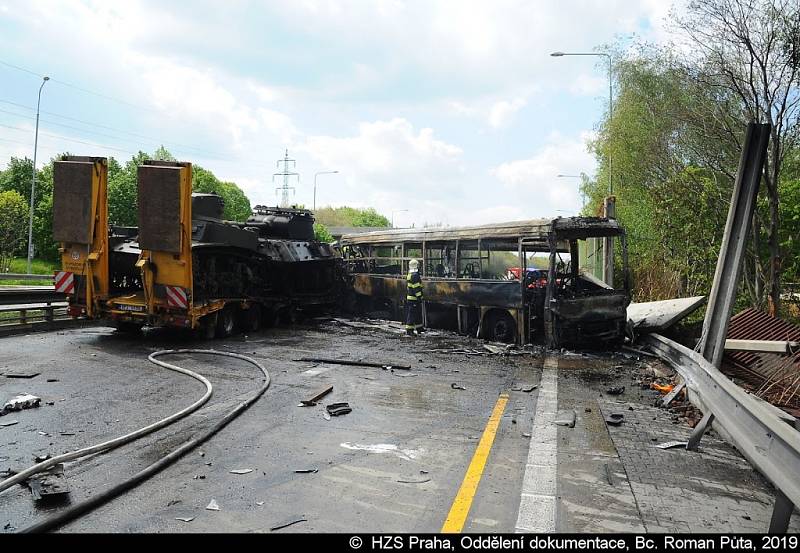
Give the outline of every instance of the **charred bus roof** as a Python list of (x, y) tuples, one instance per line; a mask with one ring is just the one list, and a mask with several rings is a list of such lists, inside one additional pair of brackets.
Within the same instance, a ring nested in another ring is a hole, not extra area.
[(529, 238), (545, 244), (549, 233), (554, 230), (558, 239), (584, 239), (592, 237), (618, 236), (625, 232), (616, 220), (597, 217), (559, 217), (554, 219), (537, 219), (461, 227), (414, 229), (390, 229), (342, 236), (341, 243), (347, 245), (372, 244), (395, 244), (399, 242), (430, 242), (459, 240), (466, 241), (474, 240), (515, 241), (521, 237), (527, 242)]

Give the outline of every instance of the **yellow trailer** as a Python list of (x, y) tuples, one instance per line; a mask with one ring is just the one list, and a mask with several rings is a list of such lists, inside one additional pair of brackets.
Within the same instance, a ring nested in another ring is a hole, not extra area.
[(109, 294), (109, 257), (107, 199), (108, 168), (106, 158), (94, 157), (64, 156), (54, 163), (53, 216), (53, 238), (60, 243), (59, 251), (61, 255), (62, 270), (54, 273), (55, 290), (66, 293), (69, 301), (68, 313), (73, 317), (84, 316), (92, 318), (101, 316), (104, 304)]

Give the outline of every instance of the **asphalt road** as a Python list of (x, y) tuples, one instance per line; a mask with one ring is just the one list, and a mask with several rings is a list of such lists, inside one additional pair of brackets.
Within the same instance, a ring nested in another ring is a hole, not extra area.
[[(121, 435), (180, 409), (202, 394), (202, 385), (190, 378), (156, 367), (145, 359), (151, 351), (205, 346), (245, 354), (262, 362), (271, 373), (272, 386), (258, 402), (205, 445), (134, 490), (68, 526), (63, 531), (161, 532), (170, 531), (258, 532), (297, 516), (308, 520), (290, 527), (290, 531), (330, 531), (435, 532), (441, 529), (500, 393), (510, 394), (464, 530), (513, 532), (528, 442), (535, 393), (510, 390), (519, 384), (536, 384), (540, 373), (535, 356), (508, 358), (426, 353), (425, 349), (464, 345), (464, 338), (449, 336), (414, 338), (327, 325), (323, 328), (272, 329), (252, 336), (208, 343), (187, 341), (187, 336), (158, 330), (132, 337), (101, 327), (0, 338), (0, 373), (27, 371), (42, 373), (30, 379), (0, 378), (0, 396), (26, 392), (39, 395), (48, 405), (7, 415), (0, 422), (17, 419), (19, 424), (0, 428), (0, 469), (22, 469), (32, 464), (35, 455), (61, 453)], [(167, 429), (111, 452), (68, 464), (66, 471), (74, 503), (114, 484), (155, 460), (217, 420), (258, 386), (258, 370), (234, 359), (177, 356), (168, 360), (204, 374), (215, 387), (213, 398), (201, 410)], [(21, 529), (58, 511), (63, 504), (39, 505), (32, 500), (28, 488), (18, 486), (0, 495), (0, 524), (6, 532)], [(300, 357), (313, 355), (396, 362), (413, 366), (409, 372), (292, 361)], [(335, 388), (322, 404), (347, 400), (354, 411), (330, 420), (323, 419), (323, 406), (299, 407), (298, 402), (331, 383)], [(219, 511), (205, 510), (212, 498), (221, 506)], [(231, 474), (233, 469), (254, 469), (250, 474)], [(294, 473), (303, 469), (317, 469), (315, 474)], [(195, 517), (188, 524), (175, 517)], [(455, 382), (466, 390), (452, 389)]]

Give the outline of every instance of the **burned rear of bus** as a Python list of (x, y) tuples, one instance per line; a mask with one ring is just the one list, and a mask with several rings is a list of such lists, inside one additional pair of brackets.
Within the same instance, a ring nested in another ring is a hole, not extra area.
[[(453, 328), (462, 333), (500, 341), (524, 343), (545, 339), (550, 347), (572, 346), (583, 347), (602, 346), (622, 341), (625, 334), (626, 308), (630, 300), (625, 234), (616, 221), (602, 218), (572, 217), (566, 218), (531, 220), (461, 228), (409, 230), (390, 230), (343, 236), (341, 249), (351, 275), (355, 307), (361, 311), (386, 311), (394, 318), (400, 318), (406, 294), (405, 274), (411, 259), (421, 260), (427, 324), (433, 327)], [(612, 240), (618, 241), (622, 268), (617, 289), (592, 275), (595, 261), (603, 258), (599, 245)]]

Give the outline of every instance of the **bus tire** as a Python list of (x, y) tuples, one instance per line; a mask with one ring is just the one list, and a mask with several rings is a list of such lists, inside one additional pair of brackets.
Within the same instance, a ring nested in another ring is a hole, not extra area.
[(235, 309), (231, 306), (227, 306), (217, 313), (216, 336), (220, 338), (225, 338), (233, 335), (236, 329), (236, 316)]
[(200, 325), (198, 329), (200, 337), (205, 340), (212, 340), (216, 337), (217, 317), (217, 313), (212, 313), (201, 318)]
[(507, 311), (502, 310), (492, 311), (488, 318), (489, 325), (488, 328), (490, 338), (494, 341), (508, 343), (515, 341), (517, 329), (516, 324), (513, 318)]

